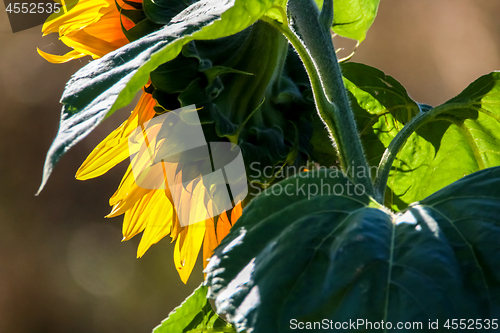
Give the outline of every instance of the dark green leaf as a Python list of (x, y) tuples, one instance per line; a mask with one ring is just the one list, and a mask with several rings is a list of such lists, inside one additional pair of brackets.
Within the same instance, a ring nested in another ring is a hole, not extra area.
[(93, 130), (104, 118), (116, 110), (129, 104), (137, 92), (148, 82), (150, 72), (162, 64), (173, 59), (180, 53), (182, 46), (192, 40), (215, 39), (234, 34), (246, 28), (260, 18), (273, 4), (273, 0), (202, 0), (194, 4), (172, 19), (169, 25), (127, 45), (86, 66), (76, 73), (68, 83), (61, 101), (64, 105), (62, 111), (59, 131), (47, 154), (40, 191), (43, 188), (54, 166), (64, 153)]
[(180, 306), (173, 310), (165, 320), (153, 330), (153, 333), (209, 333), (236, 332), (232, 326), (224, 322), (213, 310), (207, 298), (207, 294), (208, 288), (204, 286), (199, 286)]
[(406, 207), (408, 203), (420, 200), (459, 179), (467, 175), (482, 169), (500, 165), (500, 72), (493, 72), (478, 79), (457, 96), (440, 106), (426, 112), (423, 116), (424, 123), (407, 141), (396, 157), (388, 183), (391, 192), (387, 194), (386, 202), (394, 208), (399, 209)]
[(175, 16), (179, 13), (192, 4), (192, 1), (186, 0), (144, 0), (143, 5), (144, 11), (148, 18), (155, 23), (160, 24), (168, 24), (174, 16)]
[(419, 203), (415, 203), (404, 213), (394, 214), (374, 202), (367, 196), (355, 191), (354, 186), (336, 170), (324, 170), (304, 173), (277, 184), (261, 194), (246, 207), (242, 216), (216, 250), (207, 269), (207, 283), (210, 288), (210, 296), (215, 298), (218, 311), (225, 314), (238, 330), (243, 329), (257, 333), (277, 333), (294, 331), (294, 320), (301, 322), (339, 323), (362, 320), (365, 324), (350, 330), (356, 332), (377, 332), (365, 323), (392, 323), (394, 331), (398, 322), (421, 323), (421, 328), (412, 331), (433, 331), (428, 328), (429, 321), (439, 320), (441, 330), (446, 319), (487, 319), (500, 317), (500, 248), (498, 244), (500, 235), (500, 168), (492, 168), (470, 175), (447, 187)]

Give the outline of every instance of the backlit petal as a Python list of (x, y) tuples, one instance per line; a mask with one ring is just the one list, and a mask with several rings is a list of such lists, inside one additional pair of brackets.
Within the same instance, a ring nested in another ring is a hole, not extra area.
[[(120, 14), (114, 0), (80, 0), (76, 5), (62, 15), (52, 15), (45, 23), (42, 28), (43, 36), (52, 33), (58, 33), (62, 42), (68, 46), (73, 48), (77, 53), (91, 56), (95, 59), (100, 57), (125, 45), (128, 41), (122, 30), (122, 24), (127, 30), (134, 26), (133, 22)], [(55, 58), (58, 56), (48, 57), (45, 54), (44, 58), (61, 62), (61, 60), (70, 61), (69, 57), (61, 56), (66, 58), (62, 59)], [(119, 5), (129, 10), (133, 8), (119, 1)]]
[(152, 190), (151, 192), (142, 197), (133, 207), (125, 212), (123, 221), (122, 232), (124, 237), (121, 241), (125, 241), (130, 239), (144, 230), (147, 224), (147, 215), (144, 213), (151, 207), (150, 200), (154, 193)]
[(174, 263), (182, 281), (186, 283), (195, 265), (206, 231), (204, 222), (199, 222), (185, 227), (180, 233), (174, 248)]
[(141, 258), (151, 245), (155, 244), (170, 233), (173, 219), (175, 214), (172, 203), (170, 201), (161, 190), (156, 190), (149, 201), (148, 206), (142, 213), (142, 218), (147, 220), (147, 224), (137, 251), (137, 256)]
[(62, 32), (62, 34), (72, 30), (79, 30), (89, 25), (98, 21), (105, 13), (100, 13), (101, 9), (109, 7), (111, 4), (104, 0), (80, 0), (72, 9), (54, 19), (52, 15), (43, 25), (42, 28), (43, 35), (56, 32)]
[(119, 187), (115, 193), (110, 199), (110, 205), (113, 206), (111, 213), (105, 217), (112, 217), (120, 215), (124, 213), (133, 207), (137, 201), (150, 192), (155, 190), (150, 189), (146, 189), (138, 186), (135, 182), (134, 176), (131, 169), (130, 165), (125, 174)]
[(241, 217), (243, 209), (241, 200), (239, 203), (235, 205), (236, 206), (232, 209), (231, 216), (231, 223), (233, 226), (235, 222)]
[(228, 234), (231, 227), (231, 224), (227, 216), (227, 212), (223, 212), (219, 217), (217, 221), (216, 231), (217, 233), (217, 241), (220, 243), (221, 240)]
[(61, 56), (62, 55), (54, 55), (44, 52), (37, 48), (37, 53), (41, 56), (46, 60), (51, 63), (59, 64), (68, 62), (72, 60), (84, 57), (87, 55), (76, 50), (69, 51), (69, 52)]
[(100, 176), (130, 156), (130, 153), (136, 153), (129, 151), (129, 146), (128, 142), (129, 136), (139, 125), (140, 118), (144, 121), (151, 119), (154, 115), (153, 109), (155, 102), (151, 95), (144, 92), (140, 100), (128, 120), (119, 127), (98, 144), (83, 163), (77, 172), (76, 178), (80, 180), (85, 180)]
[(208, 259), (212, 256), (213, 252), (213, 251), (218, 244), (215, 229), (215, 218), (211, 218), (213, 219), (207, 219), (205, 222), (206, 231), (204, 240), (203, 245), (203, 266), (205, 269), (208, 264)]

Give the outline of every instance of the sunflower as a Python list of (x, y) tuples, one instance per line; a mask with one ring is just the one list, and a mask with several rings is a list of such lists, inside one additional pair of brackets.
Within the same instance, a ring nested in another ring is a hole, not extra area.
[[(106, 217), (114, 217), (124, 214), (123, 231), (123, 241), (128, 240), (142, 232), (142, 236), (136, 256), (141, 257), (153, 245), (169, 234), (176, 243), (174, 250), (174, 262), (182, 281), (186, 283), (193, 269), (200, 250), (203, 246), (203, 261), (205, 266), (214, 249), (227, 234), (234, 223), (242, 214), (242, 204), (238, 204), (231, 211), (195, 224), (184, 226), (180, 225), (168, 186), (164, 189), (147, 189), (137, 185), (130, 165), (117, 190), (110, 199), (111, 213)], [(120, 9), (133, 10), (137, 7), (131, 2), (117, 3), (113, 0), (80, 0), (73, 8), (62, 15), (44, 24), (42, 30), (44, 35), (57, 31), (62, 42), (74, 49), (63, 56), (48, 54), (38, 49), (39, 54), (50, 62), (61, 63), (86, 56), (91, 56), (95, 59), (115, 50), (129, 42), (125, 34), (135, 24), (120, 14)], [(158, 103), (145, 89), (138, 103), (128, 119), (101, 142), (89, 155), (77, 172), (76, 179), (83, 180), (98, 177), (136, 152), (129, 151), (128, 138), (135, 129), (143, 126), (157, 114), (154, 109)], [(134, 158), (141, 158), (138, 153)]]

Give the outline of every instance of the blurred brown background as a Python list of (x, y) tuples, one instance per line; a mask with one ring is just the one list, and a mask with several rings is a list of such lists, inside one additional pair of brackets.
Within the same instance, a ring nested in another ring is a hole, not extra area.
[[(45, 154), (57, 130), (60, 108), (58, 101), (69, 76), (90, 60), (78, 60), (62, 65), (49, 64), (37, 55), (36, 47), (51, 53), (65, 52), (55, 36), (41, 37), (40, 27), (13, 34), (10, 29), (5, 9), (2, 3), (0, 9), (0, 311), (0, 332), (149, 332), (202, 281), (200, 261), (187, 286), (181, 282), (173, 266), (172, 253), (173, 245), (166, 239), (151, 248), (142, 259), (134, 259), (139, 238), (121, 244), (121, 217), (107, 220), (102, 217), (109, 212), (108, 200), (118, 185), (125, 168), (121, 165), (103, 177), (85, 182), (76, 181), (73, 176), (80, 164), (97, 143), (127, 117), (128, 111), (121, 112), (105, 122), (85, 140), (72, 149), (60, 162), (46, 188), (38, 198), (34, 196), (40, 181)], [(398, 79), (418, 102), (436, 105), (456, 95), (479, 76), (500, 68), (500, 0), (382, 0), (376, 21), (352, 60), (377, 67)]]

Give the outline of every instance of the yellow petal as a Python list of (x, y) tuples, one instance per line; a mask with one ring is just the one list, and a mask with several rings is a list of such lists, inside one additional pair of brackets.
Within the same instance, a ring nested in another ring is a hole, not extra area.
[(151, 245), (155, 244), (170, 233), (172, 224), (174, 212), (173, 206), (169, 199), (165, 196), (164, 191), (156, 190), (149, 201), (147, 209), (142, 214), (147, 221), (146, 227), (140, 242), (137, 253), (137, 257), (142, 257)]
[(131, 153), (136, 153), (133, 151), (129, 151), (129, 146), (128, 142), (129, 136), (140, 124), (139, 119), (144, 122), (151, 119), (154, 115), (154, 109), (155, 102), (151, 95), (144, 92), (143, 93), (136, 107), (132, 112), (128, 120), (115, 130), (96, 146), (83, 163), (77, 172), (76, 177), (79, 180), (85, 180), (99, 176), (105, 173), (118, 164), (129, 157)]
[(232, 225), (231, 224), (227, 216), (227, 212), (223, 212), (219, 217), (217, 221), (217, 227), (216, 225), (217, 231), (217, 239), (218, 243), (228, 234)]
[(71, 47), (80, 52), (91, 56), (95, 59), (99, 58), (117, 49), (123, 45), (116, 45), (100, 39), (87, 33), (84, 29), (75, 33), (68, 34), (60, 37), (61, 41), (68, 46)]
[(58, 55), (54, 55), (44, 52), (37, 48), (37, 52), (46, 60), (51, 63), (59, 64), (68, 62), (72, 60), (84, 57), (87, 55), (75, 50), (70, 51), (62, 56)]
[(115, 130), (96, 146), (79, 168), (76, 174), (76, 179), (81, 180), (85, 180), (97, 177), (102, 175), (121, 162), (129, 157), (128, 138), (126, 135), (125, 130), (126, 121), (122, 125)]
[(112, 217), (120, 215), (124, 213), (128, 210), (132, 208), (142, 197), (154, 190), (150, 189), (146, 189), (138, 186), (135, 182), (134, 176), (131, 169), (130, 165), (125, 174), (119, 187), (113, 196), (111, 197), (109, 202), (111, 206), (113, 206), (111, 213), (105, 217)]
[(133, 207), (125, 212), (122, 229), (122, 232), (124, 237), (122, 241), (125, 241), (130, 239), (144, 230), (146, 226), (147, 222), (147, 211), (150, 207), (150, 200), (154, 193), (153, 191), (146, 195), (141, 198)]
[(99, 19), (98, 23), (91, 24), (84, 28), (85, 32), (90, 35), (95, 36), (102, 40), (116, 45), (120, 47), (128, 43), (128, 41), (125, 36), (120, 23), (121, 21), (126, 29), (133, 27), (133, 22), (130, 26), (131, 21), (127, 21), (127, 19), (125, 16), (121, 16), (117, 9), (113, 6), (108, 8), (104, 14)]
[[(178, 237), (183, 229), (181, 226), (179, 221), (177, 221), (177, 222), (173, 224), (171, 234), (172, 242), (174, 242)], [(180, 171), (176, 175), (175, 173), (175, 177), (172, 181), (177, 184), (181, 183), (182, 181), (182, 170), (178, 170)], [(173, 196), (171, 192), (171, 190), (167, 185), (165, 191), (166, 194), (173, 203), (174, 201)], [(179, 198), (184, 193), (178, 191), (177, 193), (173, 193), (175, 194), (175, 198)], [(167, 172), (165, 163), (161, 163), (164, 170), (164, 174), (167, 175)], [(171, 168), (174, 164), (168, 164)], [(181, 187), (177, 187), (178, 190)]]
[(217, 242), (217, 238), (215, 230), (215, 218), (211, 218), (213, 219), (207, 219), (205, 222), (206, 231), (204, 240), (203, 245), (203, 267), (206, 268), (209, 259), (212, 255), (215, 248), (219, 243)]
[(206, 231), (204, 222), (199, 222), (185, 227), (180, 233), (174, 248), (174, 263), (182, 281), (186, 283), (195, 265)]
[(231, 220), (228, 219), (228, 216), (226, 211), (217, 217), (206, 221), (206, 233), (204, 242), (203, 247), (203, 257), (204, 269), (208, 263), (208, 260), (213, 254), (214, 249), (218, 246), (224, 237), (229, 233), (230, 229), (242, 214), (242, 205), (240, 201), (231, 211)]
[[(145, 182), (138, 185), (134, 173), (138, 170), (143, 170), (143, 166), (149, 166), (150, 162), (150, 158), (146, 147), (143, 146), (132, 160), (131, 164), (128, 169), (118, 189), (110, 199), (110, 203), (113, 207), (111, 213), (105, 217), (112, 217), (120, 215), (134, 206), (136, 202), (148, 193), (157, 189), (160, 184), (163, 186), (166, 185), (164, 176), (160, 169), (157, 168), (144, 179), (141, 179)], [(152, 141), (152, 145), (154, 146), (156, 142)], [(159, 170), (161, 172), (155, 172)]]
[(240, 202), (236, 204), (232, 210), (231, 215), (231, 223), (233, 226), (235, 222), (241, 217), (243, 209), (241, 200)]
[(58, 33), (62, 42), (79, 53), (92, 56), (95, 59), (100, 57), (125, 45), (128, 41), (122, 30), (122, 23), (126, 30), (134, 26), (133, 22), (126, 18), (121, 16), (116, 5), (114, 0), (81, 0), (70, 10), (62, 14), (51, 15), (42, 27), (43, 35), (56, 32)]
[(52, 15), (42, 26), (42, 31), (44, 36), (50, 33), (63, 31), (63, 33), (72, 30), (79, 30), (94, 22), (97, 22), (104, 14), (99, 12), (103, 8), (110, 7), (109, 3), (103, 0), (80, 0), (72, 9), (54, 19)]
[(181, 227), (179, 222), (177, 221), (172, 225), (171, 236), (171, 242), (172, 242), (176, 241), (180, 234), (183, 229), (183, 227)]

